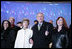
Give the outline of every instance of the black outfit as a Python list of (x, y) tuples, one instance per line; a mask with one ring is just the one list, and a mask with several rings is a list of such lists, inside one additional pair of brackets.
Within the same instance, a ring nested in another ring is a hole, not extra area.
[(52, 23), (51, 25), (53, 28), (54, 29), (55, 28)]
[(16, 38), (18, 30), (22, 29), (21, 28), (14, 25), (15, 26), (10, 28), (15, 31), (15, 38)]
[(21, 28), (14, 25), (15, 26), (10, 28), (15, 31), (15, 35), (13, 36), (14, 38), (13, 47), (14, 49), (14, 46), (17, 34), (18, 30), (22, 29)]
[(6, 29), (8, 30), (2, 30), (1, 33), (1, 48), (13, 48), (13, 44), (15, 37), (14, 39), (15, 33), (15, 31), (10, 28)]
[[(32, 49), (33, 48), (50, 48), (48, 46), (51, 40), (50, 41), (51, 36), (51, 32), (53, 28), (51, 24), (47, 22), (43, 21), (43, 23), (40, 30), (38, 30), (38, 23), (36, 24), (32, 27), (33, 33), (33, 37), (32, 38), (34, 42)], [(50, 32), (49, 33), (48, 36), (45, 36), (45, 32), (46, 30)]]
[(53, 42), (52, 48), (67, 48), (68, 46), (69, 41), (68, 37), (67, 33), (68, 35), (68, 29), (67, 29), (64, 27), (62, 27), (62, 31), (61, 29), (59, 33), (57, 29), (54, 29), (53, 33), (52, 34), (52, 44)]
[(72, 48), (72, 42), (71, 44), (72, 39), (71, 41), (72, 36), (70, 35), (72, 35), (71, 32), (71, 24), (69, 27), (69, 31), (68, 35), (69, 39), (69, 44), (68, 48)]

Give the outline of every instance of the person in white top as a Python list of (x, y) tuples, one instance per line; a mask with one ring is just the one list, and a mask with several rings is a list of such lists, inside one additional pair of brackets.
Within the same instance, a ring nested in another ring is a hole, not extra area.
[(28, 19), (24, 19), (22, 22), (23, 26), (24, 27), (20, 30), (18, 32), (15, 43), (14, 48), (32, 48), (33, 42), (31, 40), (32, 34), (33, 36), (33, 31), (30, 29), (28, 29), (29, 21)]

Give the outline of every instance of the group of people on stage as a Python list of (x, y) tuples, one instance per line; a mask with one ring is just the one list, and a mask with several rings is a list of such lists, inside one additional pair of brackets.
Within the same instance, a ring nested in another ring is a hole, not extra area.
[(34, 20), (35, 23), (30, 30), (30, 28), (28, 28), (29, 24), (30, 24), (29, 19), (25, 18), (24, 18), (22, 22), (18, 22), (16, 27), (15, 23), (14, 25), (15, 19), (12, 17), (10, 17), (9, 20), (5, 20), (2, 22), (1, 31), (1, 48), (71, 48), (71, 24), (70, 27), (68, 27), (66, 22), (64, 18), (60, 16), (60, 18), (59, 16), (57, 20), (55, 20), (56, 22), (56, 27), (53, 26), (52, 21), (48, 22), (44, 21), (44, 14), (40, 12), (41, 13), (38, 13), (36, 18), (38, 19), (35, 21)]

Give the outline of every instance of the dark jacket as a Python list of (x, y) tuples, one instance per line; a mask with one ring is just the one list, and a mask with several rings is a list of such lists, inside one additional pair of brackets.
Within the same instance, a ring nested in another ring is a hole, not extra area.
[(21, 28), (14, 25), (15, 26), (10, 28), (15, 31), (15, 38), (16, 38), (18, 30), (22, 29)]
[(14, 44), (15, 36), (15, 31), (10, 28), (6, 29), (8, 30), (2, 30), (1, 33), (1, 48), (13, 48)]
[(67, 29), (64, 27), (61, 28), (63, 29), (59, 32), (58, 33), (57, 29), (54, 29), (53, 33), (52, 34), (52, 44), (53, 42), (52, 48), (67, 48), (68, 46), (69, 39), (68, 38), (68, 29)]
[(69, 38), (69, 44), (68, 48), (72, 48), (72, 41), (71, 43), (72, 39), (72, 35), (71, 30), (71, 26), (70, 24), (68, 36)]
[[(51, 36), (51, 33), (52, 29), (53, 29), (51, 24), (47, 22), (43, 21), (43, 23), (40, 30), (38, 30), (38, 23), (32, 27), (33, 33), (33, 37), (32, 38), (34, 42), (33, 47), (34, 48), (50, 48), (48, 46), (51, 40), (50, 41)], [(49, 31), (49, 35), (47, 36), (45, 36), (45, 32), (46, 30)]]
[[(16, 38), (18, 30), (22, 29), (21, 28), (14, 25), (15, 26), (10, 28), (15, 31), (15, 36), (14, 37), (16, 41)], [(15, 44), (15, 41), (14, 42)]]

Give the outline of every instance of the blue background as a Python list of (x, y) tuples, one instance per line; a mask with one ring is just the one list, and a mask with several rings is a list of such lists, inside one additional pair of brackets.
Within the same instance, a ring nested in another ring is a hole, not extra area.
[(14, 17), (15, 19), (15, 24), (18, 22), (23, 20), (23, 18), (28, 18), (30, 21), (30, 26), (33, 26), (34, 24), (34, 20), (36, 20), (36, 16), (38, 12), (43, 12), (44, 16), (44, 20), (48, 22), (49, 20), (53, 20), (53, 25), (56, 26), (56, 19), (60, 16), (64, 17), (65, 18), (68, 25), (68, 27), (71, 23), (71, 2), (60, 2), (62, 3), (58, 2), (26, 2), (22, 1), (24, 2), (10, 1), (1, 1), (1, 23), (2, 21), (7, 19), (8, 21), (9, 17)]

